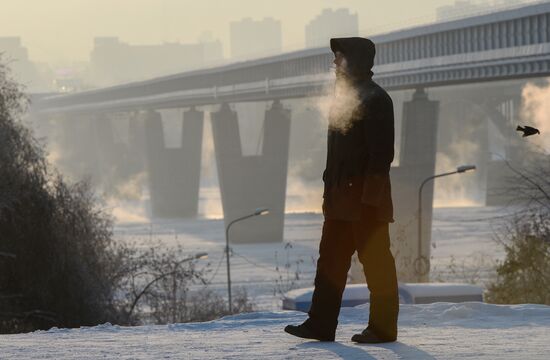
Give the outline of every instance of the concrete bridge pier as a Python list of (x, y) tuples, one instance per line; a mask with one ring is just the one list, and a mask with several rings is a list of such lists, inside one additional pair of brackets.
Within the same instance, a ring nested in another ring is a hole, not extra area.
[(167, 218), (179, 218), (196, 217), (198, 212), (198, 201), (200, 177), (204, 113), (193, 108), (183, 113), (183, 119), (181, 148), (169, 148), (165, 147), (164, 133), (161, 113), (157, 111), (148, 111), (144, 114), (145, 118), (145, 135), (147, 147), (147, 165), (152, 215), (156, 217)]
[[(439, 102), (430, 100), (423, 88), (419, 88), (414, 93), (411, 100), (404, 103), (401, 139), (401, 145), (399, 166), (391, 168), (392, 191), (395, 223), (391, 224), (390, 229), (392, 244), (392, 251), (395, 257), (399, 280), (406, 282), (422, 282), (429, 281), (429, 267), (431, 236), (433, 189), (433, 181), (426, 184), (423, 189), (422, 206), (422, 240), (419, 253), (418, 224), (418, 198), (419, 188), (423, 180), (434, 175), (437, 144), (437, 134), (439, 107)], [(360, 282), (365, 281), (361, 265), (355, 256), (352, 267), (352, 276), (353, 282)]]
[(236, 223), (231, 227), (230, 238), (233, 243), (279, 242), (283, 241), (284, 217), (290, 126), (290, 110), (284, 109), (279, 101), (274, 101), (273, 105), (265, 113), (262, 154), (251, 156), (243, 156), (242, 151), (238, 120), (236, 112), (231, 110), (228, 104), (223, 104), (218, 112), (212, 114), (211, 119), (218, 175), (220, 186), (224, 216), (225, 226), (235, 219), (252, 213), (257, 207), (267, 207), (271, 212), (266, 215), (253, 217), (241, 222)]
[(138, 174), (145, 171), (146, 155), (145, 129), (144, 124), (144, 120), (139, 112), (132, 112), (127, 115), (129, 119), (128, 124), (128, 142), (126, 152), (126, 157), (125, 161), (128, 175), (130, 176)]
[(108, 193), (116, 192), (119, 185), (131, 180), (133, 176), (143, 171), (144, 155), (143, 125), (139, 118), (133, 113), (126, 114), (122, 113), (115, 114), (104, 113), (92, 115), (87, 115), (81, 119), (84, 126), (80, 130), (81, 134), (79, 140), (79, 150), (78, 159), (83, 163), (83, 174), (91, 175), (93, 182), (102, 185), (104, 191)]
[(96, 118), (94, 115), (87, 114), (81, 116), (78, 120), (80, 129), (77, 137), (79, 144), (74, 155), (80, 165), (77, 174), (80, 178), (84, 177), (88, 177), (93, 184), (96, 185), (100, 184), (102, 180), (102, 174), (100, 168), (100, 153), (96, 130), (96, 126), (95, 122)]
[(97, 169), (101, 182), (105, 185), (107, 191), (112, 186), (116, 175), (117, 167), (121, 162), (121, 154), (117, 145), (114, 137), (112, 120), (108, 113), (96, 115), (91, 121), (95, 131), (94, 133), (96, 141), (95, 146), (97, 154)]
[(49, 119), (52, 125), (53, 137), (55, 145), (53, 156), (56, 160), (58, 165), (64, 170), (68, 169), (73, 162), (74, 155), (77, 150), (76, 141), (81, 135), (76, 127), (77, 123), (74, 118), (69, 117), (65, 114), (56, 114)]
[(427, 178), (434, 175), (437, 144), (437, 137), (439, 102), (430, 100), (424, 89), (418, 88), (413, 95), (411, 101), (404, 103), (402, 129), (400, 157), (400, 166), (392, 169), (392, 187), (395, 205), (395, 215), (396, 223), (392, 226), (393, 234), (392, 239), (399, 275), (401, 281), (429, 281), (429, 268), (431, 241), (432, 207), (433, 197), (433, 180), (424, 186), (422, 196), (422, 239), (420, 245), (418, 235), (418, 197), (420, 184)]
[(51, 117), (47, 116), (43, 117), (49, 124), (50, 132), (48, 144), (50, 155), (56, 165), (66, 175), (78, 180), (86, 176), (91, 176), (93, 182), (98, 182), (98, 156), (96, 147), (95, 126), (94, 117), (90, 115), (77, 115), (57, 114)]

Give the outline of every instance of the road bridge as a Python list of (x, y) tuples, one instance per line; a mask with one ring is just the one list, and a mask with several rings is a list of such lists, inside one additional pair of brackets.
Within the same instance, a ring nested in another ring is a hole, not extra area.
[[(47, 96), (35, 101), (32, 108), (34, 116), (65, 119), (65, 124), (87, 118), (87, 134), (93, 134), (100, 153), (95, 162), (109, 163), (108, 156), (101, 156), (101, 152), (113, 148), (111, 119), (115, 114), (128, 113), (130, 120), (142, 119), (145, 125), (143, 151), (139, 139), (139, 128), (130, 127), (128, 154), (146, 154), (153, 216), (182, 217), (195, 216), (197, 212), (204, 112), (210, 111), (218, 174), (226, 223), (262, 205), (271, 208), (271, 215), (251, 219), (247, 224), (238, 223), (231, 229), (235, 242), (282, 241), (283, 231), (291, 110), (284, 107), (285, 100), (323, 96), (334, 79), (330, 71), (332, 60), (327, 41), (327, 48), (310, 49), (105, 88), (70, 94)], [(418, 257), (429, 258), (433, 184), (424, 190), (424, 232), (421, 254), (416, 250), (417, 189), (422, 180), (434, 174), (440, 102), (429, 99), (426, 90), (451, 85), (477, 84), (516, 79), (535, 79), (550, 76), (550, 3), (540, 3), (468, 18), (410, 28), (370, 37), (378, 47), (373, 79), (388, 90), (414, 89), (413, 97), (403, 105), (399, 166), (392, 168), (393, 193), (396, 204), (396, 223), (393, 227), (394, 239), (399, 249), (397, 257), (402, 269), (400, 278), (411, 280), (412, 264)], [(261, 155), (243, 157), (237, 114), (228, 104), (272, 101), (272, 105), (266, 110)], [(186, 108), (183, 117), (182, 143), (179, 149), (167, 148), (164, 140), (160, 110)], [(487, 107), (488, 114), (509, 119), (515, 115), (501, 113), (502, 104), (512, 101), (515, 105), (511, 108), (517, 113), (521, 89), (513, 88), (507, 95), (483, 100), (479, 105)], [(425, 271), (416, 269), (420, 280), (426, 280)], [(468, 100), (478, 101), (479, 95)]]

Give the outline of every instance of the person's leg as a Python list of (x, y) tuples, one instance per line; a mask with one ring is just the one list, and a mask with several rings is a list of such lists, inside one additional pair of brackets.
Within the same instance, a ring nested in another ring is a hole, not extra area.
[(307, 323), (325, 334), (334, 334), (337, 326), (343, 292), (347, 281), (347, 276), (351, 262), (351, 257), (355, 250), (351, 222), (347, 221), (325, 219), (323, 224), (322, 235), (319, 250), (319, 258), (317, 262), (317, 269), (314, 283), (315, 287), (309, 312), (309, 318)]
[(360, 262), (362, 263), (370, 293), (370, 311), (368, 329), (378, 336), (382, 341), (394, 341), (397, 336), (397, 322), (399, 307), (398, 288), (394, 258), (390, 250), (389, 224), (385, 222), (380, 222), (375, 219), (375, 208), (364, 206), (361, 221), (353, 222), (353, 231)]

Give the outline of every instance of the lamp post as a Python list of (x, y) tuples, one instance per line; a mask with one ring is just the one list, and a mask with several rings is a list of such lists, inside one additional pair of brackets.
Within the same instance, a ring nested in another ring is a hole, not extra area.
[(419, 188), (418, 197), (418, 255), (414, 262), (415, 270), (418, 276), (418, 281), (420, 281), (421, 277), (429, 272), (429, 261), (426, 257), (422, 255), (422, 193), (424, 185), (428, 182), (436, 178), (442, 177), (454, 174), (461, 173), (476, 169), (476, 165), (464, 165), (457, 167), (456, 171), (449, 172), (431, 176), (425, 179), (421, 184)]
[(232, 313), (232, 307), (231, 284), (230, 268), (229, 247), (229, 230), (232, 224), (245, 219), (255, 216), (268, 214), (270, 209), (263, 207), (255, 209), (254, 213), (238, 218), (230, 222), (226, 228), (226, 246), (225, 253), (226, 251), (227, 269), (228, 295), (228, 304), (229, 312)]

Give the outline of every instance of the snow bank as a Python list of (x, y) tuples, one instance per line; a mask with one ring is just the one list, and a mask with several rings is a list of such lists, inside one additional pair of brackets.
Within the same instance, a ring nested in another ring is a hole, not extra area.
[[(439, 302), (449, 302), (454, 303), (483, 300), (483, 289), (479, 286), (467, 284), (453, 283), (400, 283), (398, 287), (399, 295), (399, 302), (402, 304), (425, 304)], [(304, 312), (308, 312), (314, 292), (314, 287), (309, 287), (289, 291), (284, 295), (282, 308), (288, 310), (298, 310)], [(364, 304), (370, 301), (370, 293), (367, 284), (347, 284), (343, 293), (341, 307), (352, 307)]]
[(32, 358), (49, 359), (71, 358), (80, 359), (112, 358), (123, 359), (283, 359), (306, 358), (333, 359), (458, 359), (468, 358), (485, 359), (547, 359), (550, 348), (550, 307), (539, 305), (496, 305), (472, 302), (459, 304), (439, 303), (424, 305), (401, 305), (399, 323), (399, 342), (373, 346), (353, 344), (349, 339), (354, 333), (363, 329), (368, 319), (368, 309), (366, 305), (342, 309), (336, 343), (323, 343), (295, 338), (283, 332), (285, 324), (298, 324), (306, 318), (306, 314), (293, 311), (258, 312), (225, 317), (218, 320), (202, 323), (174, 324), (163, 326), (122, 327), (110, 324), (76, 329), (54, 329), (26, 334), (0, 336), (1, 358), (28, 359)]

